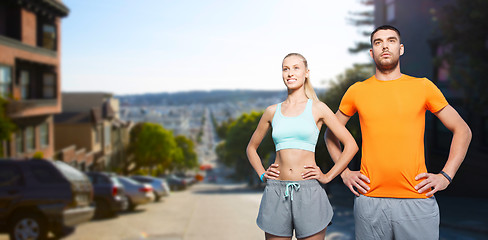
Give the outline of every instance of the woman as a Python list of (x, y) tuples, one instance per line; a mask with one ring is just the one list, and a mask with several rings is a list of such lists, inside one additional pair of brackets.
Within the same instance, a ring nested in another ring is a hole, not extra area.
[[(266, 239), (291, 239), (294, 229), (297, 238), (307, 240), (324, 239), (326, 229), (332, 218), (332, 208), (329, 202), (325, 191), (319, 183), (325, 184), (329, 182), (342, 172), (356, 153), (358, 148), (354, 139), (344, 126), (340, 124), (333, 112), (317, 98), (309, 79), (309, 71), (306, 59), (298, 53), (290, 53), (282, 61), (282, 75), (284, 83), (288, 90), (288, 96), (284, 102), (267, 107), (247, 147), (247, 155), (250, 162), (262, 181), (266, 181), (266, 187), (264, 191), (256, 224), (265, 232)], [(339, 139), (344, 145), (344, 151), (331, 170), (323, 174), (315, 161), (315, 147), (320, 130), (324, 123)], [(257, 149), (267, 132), (272, 127), (273, 140), (276, 147), (276, 156), (274, 164), (265, 170), (257, 153)]]

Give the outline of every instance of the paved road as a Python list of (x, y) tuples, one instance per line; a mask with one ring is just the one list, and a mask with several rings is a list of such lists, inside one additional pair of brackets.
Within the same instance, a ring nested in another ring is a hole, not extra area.
[(263, 239), (263, 234), (255, 224), (255, 218), (257, 214), (261, 193), (243, 189), (241, 185), (226, 185), (198, 184), (188, 190), (174, 193), (159, 203), (152, 203), (141, 207), (135, 213), (123, 214), (117, 218), (105, 220), (93, 221), (80, 225), (74, 234), (64, 239), (67, 240), (104, 239), (114, 239), (133, 240), (140, 239), (183, 240), (211, 239), (215, 240), (224, 239)]
[[(188, 190), (174, 193), (162, 202), (142, 206), (135, 213), (123, 214), (117, 218), (113, 219), (94, 221), (80, 225), (74, 234), (64, 239), (69, 240), (102, 239), (113, 239), (134, 240), (143, 239), (166, 240), (204, 240), (208, 239), (217, 240), (260, 240), (264, 239), (264, 234), (257, 226), (255, 222), (262, 194), (262, 191), (248, 189), (245, 184), (212, 184), (200, 183)], [(352, 209), (340, 206), (334, 206), (334, 222), (327, 231), (327, 240), (345, 240), (354, 239), (354, 224), (352, 216)]]

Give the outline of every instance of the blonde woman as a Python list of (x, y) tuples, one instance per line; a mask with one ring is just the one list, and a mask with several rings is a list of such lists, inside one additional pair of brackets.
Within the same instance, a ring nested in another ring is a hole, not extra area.
[[(327, 226), (331, 221), (333, 213), (325, 191), (321, 184), (326, 184), (342, 172), (356, 153), (358, 149), (356, 142), (344, 126), (340, 123), (329, 107), (318, 99), (310, 83), (308, 65), (306, 60), (300, 53), (290, 53), (282, 61), (282, 77), (288, 92), (288, 96), (284, 102), (267, 107), (247, 147), (247, 155), (250, 162), (262, 181), (266, 182), (257, 220), (257, 224), (265, 233), (266, 239), (291, 239), (294, 229), (296, 238), (306, 240), (324, 239)], [(320, 130), (323, 125), (327, 126), (338, 138), (344, 145), (344, 150), (329, 172), (324, 174), (316, 164), (315, 155), (315, 148)], [(274, 163), (266, 171), (257, 152), (257, 149), (266, 133), (272, 127), (272, 135), (276, 148), (276, 157)]]

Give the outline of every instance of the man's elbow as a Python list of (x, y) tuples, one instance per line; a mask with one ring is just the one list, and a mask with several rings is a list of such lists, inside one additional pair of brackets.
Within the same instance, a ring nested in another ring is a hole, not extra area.
[(469, 126), (465, 123), (461, 125), (460, 125), (456, 128), (455, 128), (453, 132), (454, 134), (458, 134), (464, 137), (464, 138), (468, 143), (471, 142), (472, 136), (472, 132)]

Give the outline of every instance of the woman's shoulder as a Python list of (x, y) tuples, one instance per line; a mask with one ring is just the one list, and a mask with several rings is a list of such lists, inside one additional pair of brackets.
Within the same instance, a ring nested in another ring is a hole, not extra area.
[(322, 114), (327, 113), (331, 111), (329, 107), (323, 102), (319, 100), (315, 100), (312, 102), (312, 106), (313, 112), (316, 112)]
[(278, 104), (274, 104), (269, 106), (264, 110), (263, 116), (273, 116), (277, 108)]
[(328, 106), (323, 102), (319, 100), (313, 100), (312, 103), (312, 107), (315, 108), (319, 109), (328, 108)]

